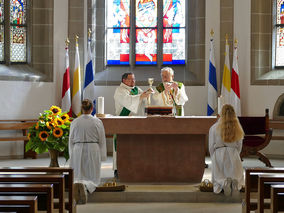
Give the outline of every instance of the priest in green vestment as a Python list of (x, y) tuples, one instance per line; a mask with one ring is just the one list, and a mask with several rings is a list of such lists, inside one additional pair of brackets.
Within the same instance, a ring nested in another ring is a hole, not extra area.
[(156, 87), (155, 92), (152, 96), (153, 102), (152, 100), (153, 105), (162, 106), (172, 106), (174, 107), (179, 106), (181, 110), (181, 114), (179, 115), (184, 115), (184, 111), (183, 106), (188, 100), (187, 94), (186, 94), (184, 85), (180, 82), (174, 81), (174, 72), (172, 68), (168, 67), (165, 67), (161, 69), (161, 75), (162, 83), (161, 83)]
[[(145, 107), (147, 103), (147, 99), (149, 96), (153, 91), (152, 89), (148, 89), (148, 90), (143, 92), (143, 90), (136, 86), (135, 85), (135, 75), (132, 73), (124, 73), (122, 76), (122, 81), (119, 87), (117, 87), (114, 94), (115, 106), (115, 114), (119, 116), (144, 115)], [(116, 140), (114, 135), (113, 159), (113, 168), (115, 171), (115, 177), (117, 168), (116, 163)]]

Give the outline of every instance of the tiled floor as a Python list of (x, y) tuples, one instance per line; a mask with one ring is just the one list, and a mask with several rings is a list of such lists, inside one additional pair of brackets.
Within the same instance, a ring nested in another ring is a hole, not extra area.
[[(197, 213), (208, 212), (212, 213), (227, 212), (234, 213), (241, 212), (241, 203), (181, 203), (169, 202), (171, 203), (164, 202), (154, 203), (150, 202), (130, 203), (88, 203), (85, 205), (77, 205), (77, 212), (82, 213), (89, 213), (93, 212), (100, 213), (100, 212), (105, 213), (126, 213), (130, 212), (141, 213), (171, 213), (169, 212), (182, 213), (188, 212)], [(0, 160), (0, 167), (7, 166), (49, 166), (49, 157), (44, 157), (35, 160), (31, 159), (5, 160)], [(102, 163), (102, 182), (113, 179), (112, 163), (112, 159), (110, 156), (107, 161)], [(242, 162), (244, 167), (257, 167), (259, 166), (264, 167), (263, 163), (256, 159), (246, 159)], [(130, 186), (129, 190), (140, 191), (146, 190), (150, 191), (157, 190), (157, 187), (152, 187), (149, 185), (135, 185), (131, 188)], [(205, 170), (203, 179), (211, 179), (210, 158), (206, 158), (206, 163), (209, 163), (209, 168)], [(274, 167), (283, 167), (284, 163), (284, 159), (276, 159), (270, 161)], [(171, 191), (176, 190), (186, 190), (182, 187), (178, 186), (168, 186), (167, 190)], [(64, 158), (60, 158), (59, 161), (60, 166), (67, 166)]]

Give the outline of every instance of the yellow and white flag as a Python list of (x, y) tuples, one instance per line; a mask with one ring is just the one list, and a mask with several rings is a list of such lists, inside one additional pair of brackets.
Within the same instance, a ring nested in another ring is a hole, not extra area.
[(76, 40), (75, 59), (75, 63), (73, 75), (73, 79), (72, 98), (72, 108), (73, 114), (77, 116), (80, 115), (81, 109), (81, 82), (80, 65), (79, 50), (78, 45), (78, 41)]
[(222, 86), (221, 90), (221, 94), (222, 100), (221, 99), (222, 104), (221, 108), (224, 104), (231, 104), (230, 101), (231, 82), (230, 66), (229, 57), (229, 45), (228, 40), (226, 37), (225, 54), (225, 60), (223, 74)]

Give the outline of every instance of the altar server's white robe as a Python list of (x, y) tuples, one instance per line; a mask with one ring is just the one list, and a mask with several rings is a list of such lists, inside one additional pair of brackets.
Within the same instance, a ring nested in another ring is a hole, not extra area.
[(130, 94), (131, 90), (135, 87), (130, 87), (126, 85), (123, 83), (121, 83), (119, 87), (117, 87), (114, 94), (115, 106), (115, 114), (119, 116), (124, 106), (126, 108), (130, 111), (130, 114), (128, 115), (144, 115), (145, 113), (145, 106), (146, 102), (145, 99), (141, 100), (140, 101), (140, 96), (143, 92), (138, 86), (138, 95), (132, 95)]
[(217, 130), (218, 122), (210, 128), (209, 133), (209, 150), (212, 162), (212, 181), (213, 185), (214, 193), (219, 193), (222, 191), (225, 181), (229, 177), (238, 181), (238, 189), (240, 190), (244, 182), (244, 177), (242, 163), (240, 157), (240, 153), (242, 149), (242, 140), (237, 141), (232, 143), (227, 143), (223, 141), (220, 135), (220, 131)]
[[(152, 96), (152, 105), (163, 106), (173, 106), (174, 104), (170, 94), (164, 90), (165, 91), (159, 92), (155, 87), (155, 92)], [(184, 110), (183, 105), (188, 101), (188, 97), (185, 91), (185, 88), (183, 84), (180, 86), (182, 87), (177, 89), (177, 92), (173, 93), (174, 101), (175, 99), (176, 104), (182, 106), (182, 117), (184, 114)]]
[(83, 183), (86, 187), (89, 192), (92, 193), (100, 183), (100, 179), (101, 161), (105, 161), (107, 159), (106, 146), (105, 132), (103, 124), (101, 120), (89, 114), (88, 115), (82, 114), (81, 116), (72, 121), (70, 129), (69, 144), (70, 165), (74, 170), (74, 182)]

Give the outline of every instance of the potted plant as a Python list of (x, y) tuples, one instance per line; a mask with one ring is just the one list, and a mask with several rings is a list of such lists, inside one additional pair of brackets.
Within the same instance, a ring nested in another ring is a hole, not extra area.
[(69, 115), (65, 112), (61, 112), (61, 107), (53, 106), (49, 109), (40, 114), (39, 118), (37, 123), (30, 127), (28, 133), (28, 137), (29, 141), (26, 145), (26, 151), (32, 150), (39, 154), (45, 152), (49, 152), (51, 161), (50, 162), (50, 167), (59, 167), (58, 160), (58, 156), (59, 152), (63, 152), (63, 155), (67, 161), (69, 157), (68, 145), (70, 126), (70, 120)]

